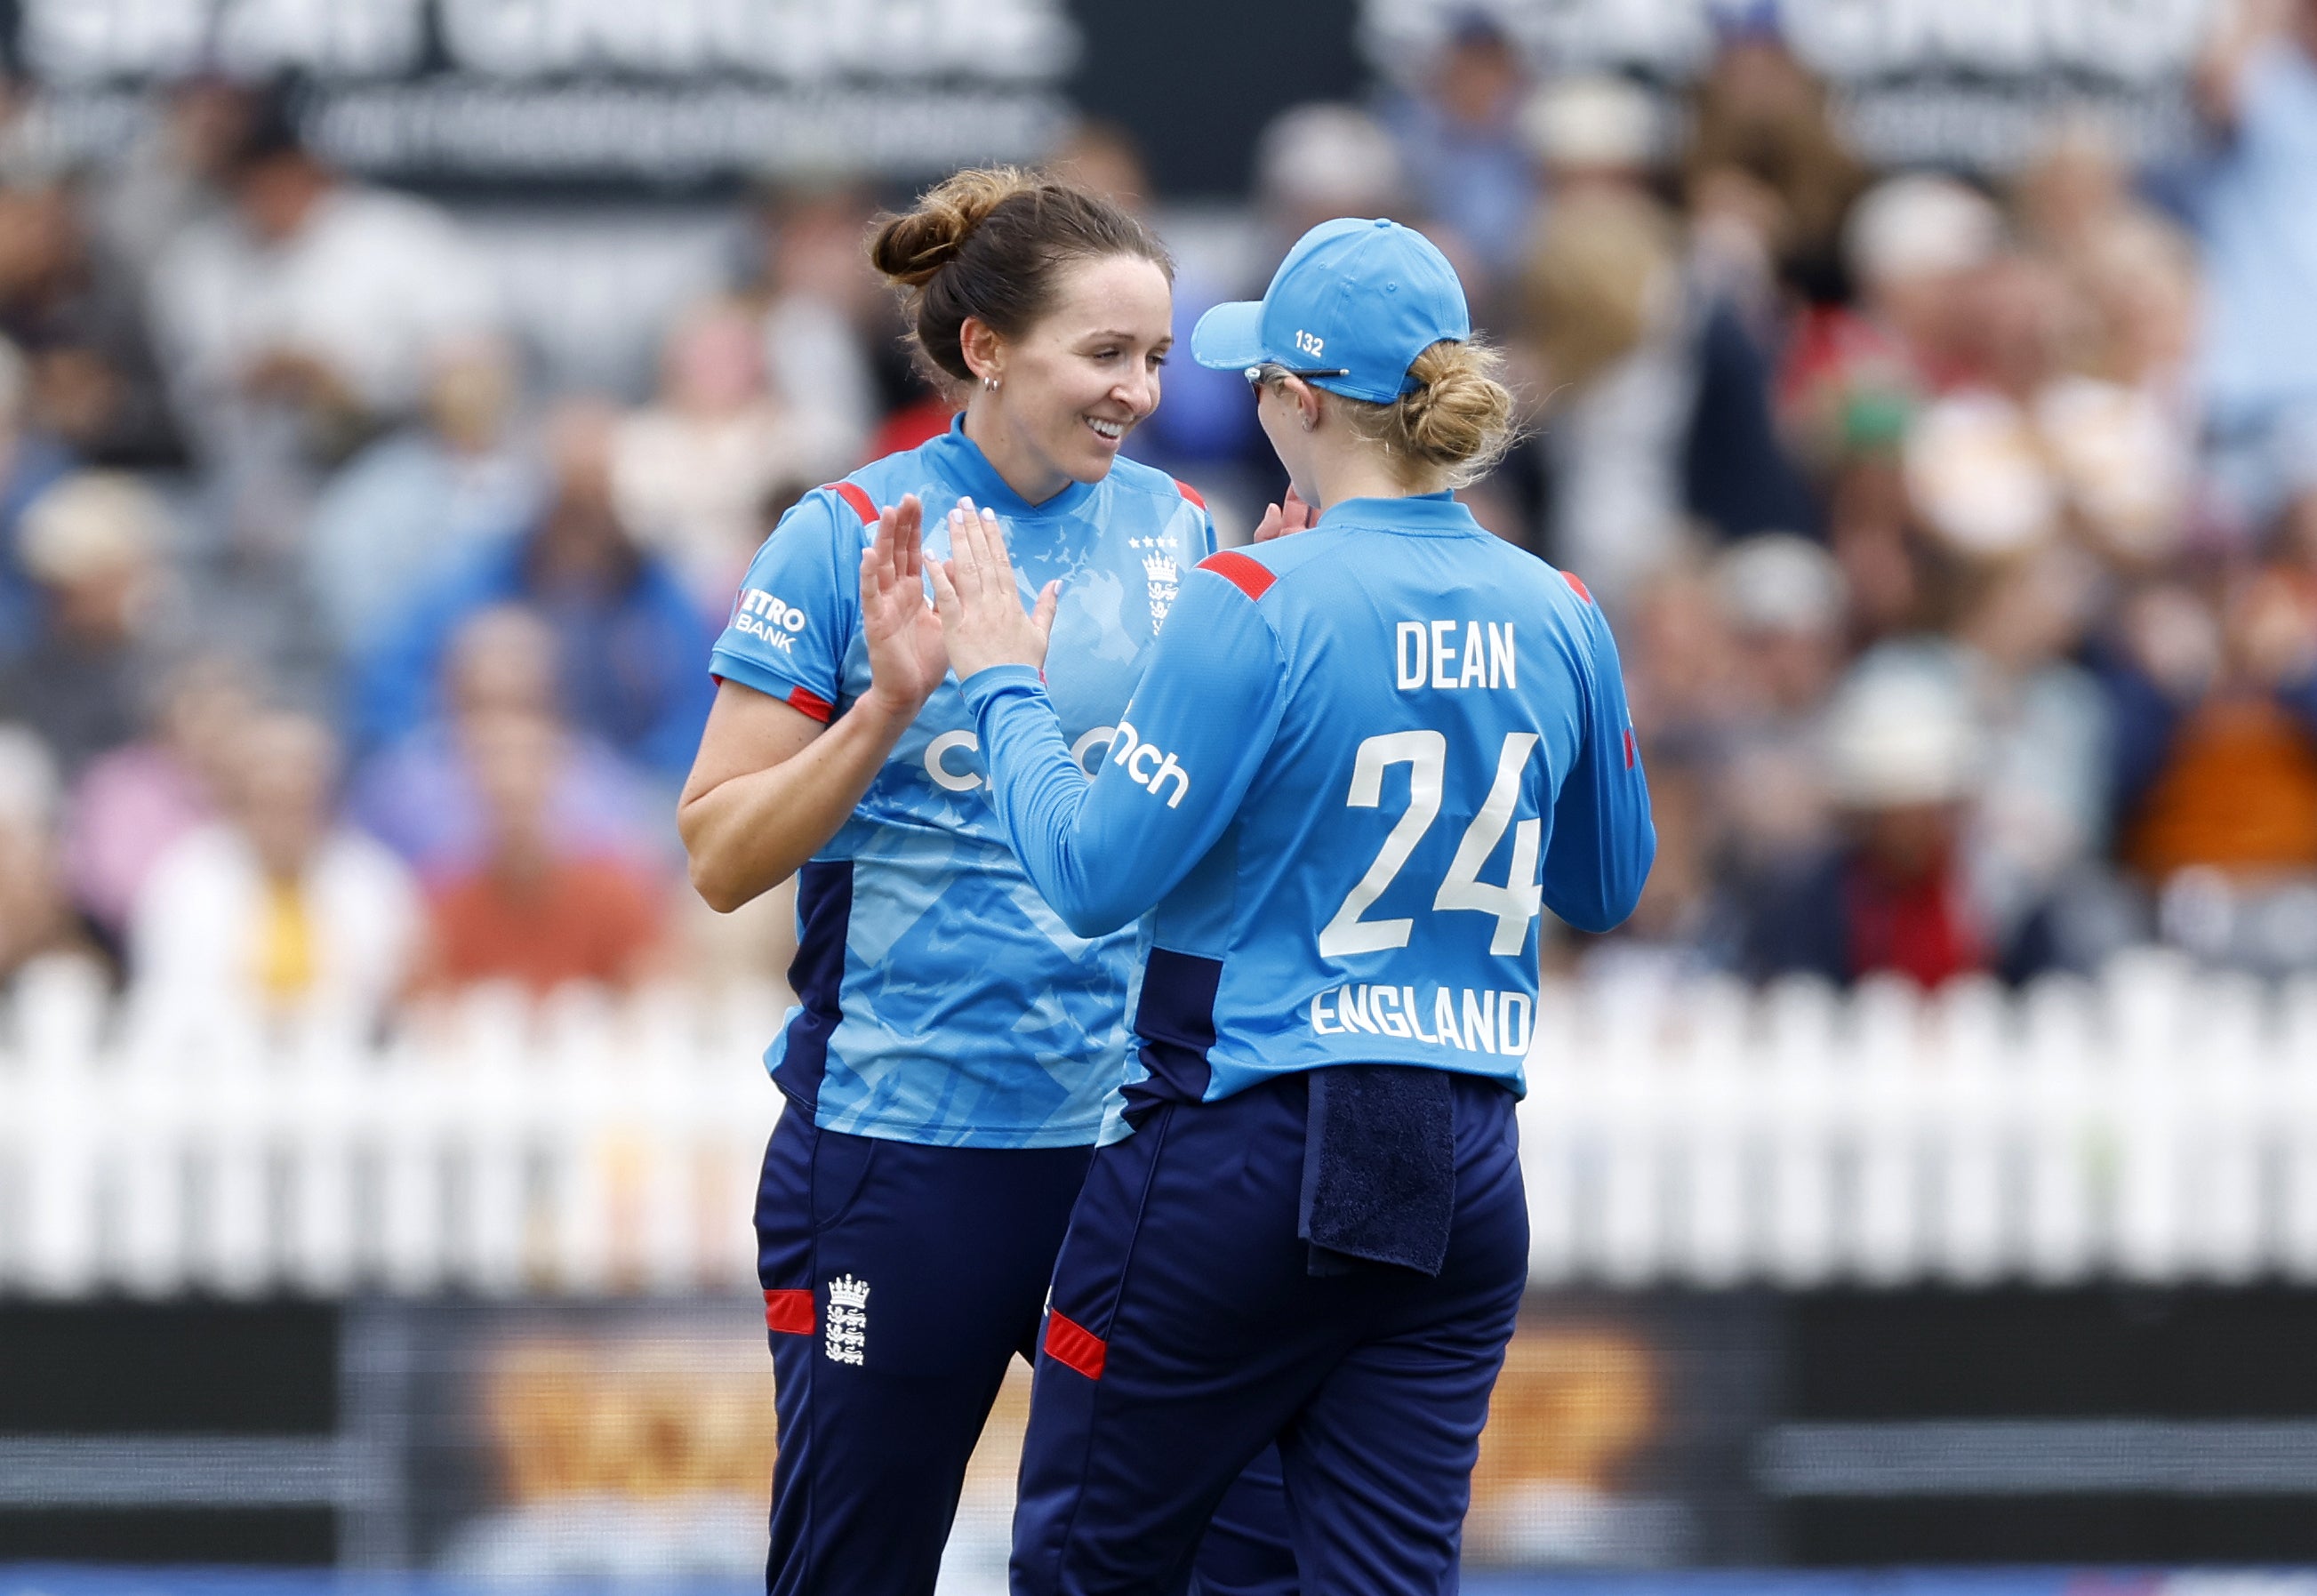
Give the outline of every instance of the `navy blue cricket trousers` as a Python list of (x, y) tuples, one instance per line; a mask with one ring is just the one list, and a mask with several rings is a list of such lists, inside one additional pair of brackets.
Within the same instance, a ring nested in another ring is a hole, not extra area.
[(1283, 1459), (1291, 1529), (1304, 1596), (1370, 1596), (1453, 1592), (1479, 1436), (1526, 1280), (1528, 1227), (1511, 1093), (1468, 1076), (1455, 1080), (1455, 1202), (1449, 1254), (1437, 1278), (1387, 1267), (1314, 1278), (1299, 1226), (1308, 1084), (1294, 1075), (1214, 1103), (1162, 1103), (1131, 1138), (1096, 1152), (1057, 1266), (1045, 1340), (1037, 1366), (1015, 1520), (1011, 1582), (1015, 1596), (1145, 1596), (1174, 1589), (1237, 1469), (1275, 1440)]
[[(781, 1118), (767, 1150), (756, 1208), (760, 1275), (775, 1367), (778, 1437), (766, 1585), (773, 1596), (930, 1596), (958, 1503), (966, 1466), (1014, 1355), (1033, 1358), (1044, 1297), (1092, 1149), (1005, 1150), (927, 1146), (819, 1130), (807, 1107), (793, 1105)], [(1236, 1490), (1200, 1557), (1201, 1591), (1239, 1596), (1293, 1596), (1295, 1586), (1275, 1458)]]

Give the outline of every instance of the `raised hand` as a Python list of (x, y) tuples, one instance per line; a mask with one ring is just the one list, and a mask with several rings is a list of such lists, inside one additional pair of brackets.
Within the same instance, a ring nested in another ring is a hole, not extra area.
[(867, 697), (889, 713), (912, 720), (943, 679), (948, 665), (940, 621), (925, 600), (921, 501), (912, 494), (881, 511), (874, 541), (862, 552), (860, 598), (864, 637), (873, 680)]
[(970, 500), (962, 500), (949, 516), (952, 558), (928, 564), (950, 664), (961, 681), (981, 669), (1004, 663), (1042, 667), (1057, 606), (1060, 583), (1048, 582), (1032, 612), (1025, 613), (1020, 602), (1015, 577), (996, 514), (985, 508), (977, 512)]
[(1291, 485), (1281, 503), (1270, 504), (1254, 533), (1253, 542), (1260, 542), (1308, 529), (1315, 524), (1317, 518), (1310, 506), (1301, 499)]

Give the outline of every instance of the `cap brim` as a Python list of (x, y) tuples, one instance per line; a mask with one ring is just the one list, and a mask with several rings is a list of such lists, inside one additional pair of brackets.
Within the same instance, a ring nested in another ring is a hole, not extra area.
[(1260, 300), (1228, 302), (1211, 307), (1199, 319), (1191, 336), (1192, 357), (1203, 366), (1219, 370), (1243, 370), (1266, 359), (1260, 330), (1263, 305)]

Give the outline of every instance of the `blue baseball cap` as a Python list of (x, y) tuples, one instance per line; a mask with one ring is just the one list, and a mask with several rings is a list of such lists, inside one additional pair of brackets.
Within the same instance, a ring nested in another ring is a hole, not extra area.
[(1435, 342), (1471, 338), (1470, 315), (1460, 282), (1445, 256), (1422, 234), (1387, 219), (1332, 220), (1311, 229), (1289, 250), (1261, 300), (1218, 304), (1202, 316), (1191, 336), (1192, 356), (1203, 366), (1243, 370), (1269, 361), (1295, 371), (1341, 373), (1310, 377), (1313, 385), (1355, 399), (1388, 403), (1418, 386), (1407, 374), (1414, 360)]

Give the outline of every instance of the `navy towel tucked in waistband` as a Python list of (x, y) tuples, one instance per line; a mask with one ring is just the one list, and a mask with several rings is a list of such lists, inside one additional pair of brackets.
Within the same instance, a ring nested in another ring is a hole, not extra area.
[(1311, 1071), (1299, 1235), (1310, 1244), (1309, 1273), (1330, 1276), (1374, 1263), (1406, 1268), (1428, 1277), (1438, 1275), (1447, 1254), (1454, 1207), (1454, 1106), (1452, 1077), (1445, 1071), (1416, 1066), (1375, 1064), (1335, 1066)]

